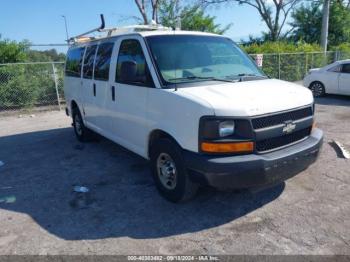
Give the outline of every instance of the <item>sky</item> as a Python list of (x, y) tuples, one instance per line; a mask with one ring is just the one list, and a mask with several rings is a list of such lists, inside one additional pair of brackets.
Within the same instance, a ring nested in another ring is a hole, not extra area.
[[(0, 33), (3, 38), (19, 41), (26, 39), (35, 44), (55, 44), (64, 43), (66, 36), (63, 15), (67, 18), (69, 36), (76, 35), (97, 27), (100, 23), (99, 14), (104, 13), (107, 27), (135, 24), (135, 20), (131, 19), (132, 16), (140, 16), (134, 0), (27, 0), (1, 0), (0, 21)], [(236, 41), (248, 38), (249, 35), (259, 36), (262, 31), (267, 29), (254, 8), (231, 3), (208, 8), (206, 11), (208, 14), (216, 16), (216, 22), (223, 26), (232, 23), (231, 28), (224, 34)], [(58, 48), (60, 51), (65, 52), (64, 48)]]

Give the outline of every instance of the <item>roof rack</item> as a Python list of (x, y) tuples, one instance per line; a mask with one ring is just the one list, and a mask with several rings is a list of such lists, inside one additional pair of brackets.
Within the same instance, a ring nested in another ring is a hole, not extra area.
[[(97, 39), (108, 37), (120, 34), (130, 33), (134, 32), (153, 31), (159, 30), (164, 31), (168, 31), (172, 30), (171, 28), (160, 25), (152, 21), (152, 23), (148, 25), (133, 25), (121, 27), (107, 28), (105, 28), (105, 22), (104, 15), (102, 14), (100, 15), (101, 19), (101, 25), (97, 28), (90, 30), (86, 32), (70, 38), (67, 42), (70, 44), (80, 43), (87, 42)], [(88, 35), (95, 32), (106, 33), (106, 35), (101, 35), (97, 37), (89, 36)]]

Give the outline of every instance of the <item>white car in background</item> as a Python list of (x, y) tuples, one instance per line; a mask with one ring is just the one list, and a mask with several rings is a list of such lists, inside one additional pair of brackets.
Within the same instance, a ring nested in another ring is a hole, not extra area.
[(304, 86), (309, 88), (313, 93), (314, 97), (320, 97), (326, 94), (333, 94), (350, 95), (350, 59), (335, 62), (322, 68), (311, 69), (305, 77), (303, 81)]

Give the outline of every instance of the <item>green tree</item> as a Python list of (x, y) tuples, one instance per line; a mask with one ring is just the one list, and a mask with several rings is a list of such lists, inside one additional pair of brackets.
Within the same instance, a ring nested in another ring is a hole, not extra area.
[(61, 62), (65, 61), (65, 55), (62, 53), (58, 53), (56, 49), (51, 49), (49, 50), (40, 51), (36, 50), (27, 50), (27, 60), (30, 62), (47, 62), (52, 61), (57, 62)]
[[(64, 61), (64, 55), (59, 53), (54, 49), (43, 51), (29, 50), (30, 43), (27, 41), (18, 42), (5, 39), (0, 39), (0, 64), (8, 64), (6, 65), (0, 65), (0, 111), (10, 109), (14, 109), (26, 107), (30, 107), (37, 104), (41, 105), (49, 102), (55, 101), (56, 97), (56, 92), (52, 72), (52, 64), (15, 64), (22, 62), (34, 62), (57, 61)], [(59, 79), (62, 81), (63, 73), (63, 66), (58, 66)]]
[[(318, 2), (315, 2), (310, 5), (303, 5), (295, 10), (292, 14), (292, 21), (290, 24), (294, 29), (291, 38), (296, 41), (302, 40), (308, 43), (320, 43), (320, 39), (322, 20), (322, 4)], [(347, 3), (338, 0), (331, 2), (329, 23), (328, 42), (329, 46), (336, 46), (346, 42), (350, 42), (350, 9), (347, 5)]]
[(265, 24), (267, 28), (267, 32), (263, 32), (263, 39), (265, 40), (276, 41), (281, 39), (285, 39), (289, 34), (290, 30), (285, 31), (284, 28), (287, 23), (289, 16), (292, 11), (302, 0), (275, 0), (271, 1), (265, 0), (201, 0), (202, 5), (219, 5), (225, 3), (237, 3), (240, 5), (245, 5), (253, 8), (257, 12), (261, 19)]
[[(152, 20), (158, 23), (158, 15), (159, 1), (161, 0), (134, 0), (137, 7), (142, 17), (142, 23), (146, 25), (150, 23), (151, 21)], [(151, 13), (151, 18), (149, 14), (149, 13)]]
[(28, 50), (28, 46), (29, 42), (25, 41), (19, 42), (19, 43), (15, 41), (11, 41), (8, 39), (1, 39), (1, 34), (0, 36), (0, 63), (11, 63), (22, 62), (26, 60), (27, 56), (26, 51)]
[(164, 0), (160, 2), (159, 11), (159, 19), (162, 25), (175, 28), (179, 19), (181, 22), (181, 29), (183, 30), (196, 31), (209, 32), (218, 34), (222, 34), (230, 28), (231, 24), (228, 25), (222, 28), (220, 24), (216, 24), (215, 21), (216, 17), (205, 14), (205, 12), (201, 5), (188, 5), (182, 8), (181, 7), (179, 1), (172, 1)]
[(2, 39), (0, 34), (0, 64), (10, 63), (27, 62), (37, 62), (60, 61), (65, 61), (65, 54), (61, 53), (58, 53), (56, 49), (51, 49), (42, 51), (34, 50), (30, 50), (30, 42), (26, 40), (19, 42), (7, 39)]

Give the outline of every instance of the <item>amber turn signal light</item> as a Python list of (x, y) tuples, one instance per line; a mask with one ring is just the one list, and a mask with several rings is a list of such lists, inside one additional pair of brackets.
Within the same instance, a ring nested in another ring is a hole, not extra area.
[(203, 142), (201, 145), (201, 149), (203, 152), (214, 153), (241, 153), (252, 152), (254, 148), (254, 143), (252, 142), (247, 142), (227, 143), (215, 143)]

